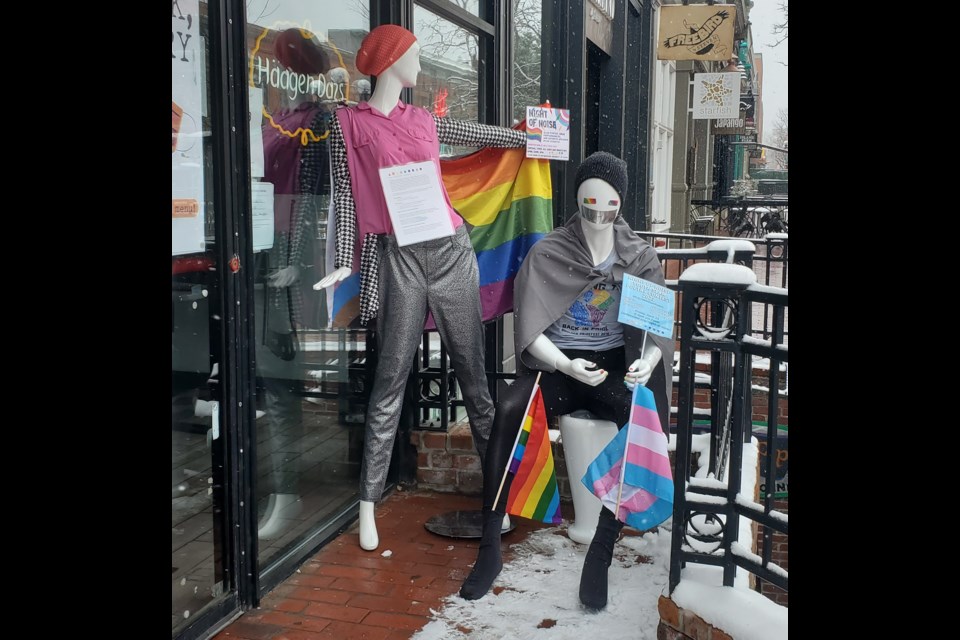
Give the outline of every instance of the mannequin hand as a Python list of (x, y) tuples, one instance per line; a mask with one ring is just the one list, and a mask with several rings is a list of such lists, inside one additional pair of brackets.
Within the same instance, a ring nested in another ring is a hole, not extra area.
[(597, 386), (607, 378), (608, 374), (607, 370), (596, 370), (596, 364), (581, 358), (571, 360), (565, 358), (557, 362), (557, 369), (563, 373), (579, 381), (592, 386)]
[(630, 366), (624, 378), (624, 384), (628, 389), (633, 390), (637, 384), (646, 385), (653, 372), (653, 364), (646, 360), (642, 359), (636, 359)]
[(662, 354), (658, 346), (648, 342), (641, 358), (634, 361), (630, 366), (624, 378), (624, 384), (628, 389), (633, 390), (637, 384), (646, 385), (650, 378), (656, 365), (662, 359)]
[(313, 289), (318, 290), (323, 289), (335, 283), (343, 280), (351, 274), (351, 269), (347, 267), (342, 267), (335, 270), (313, 285)]
[(268, 276), (268, 282), (269, 286), (280, 288), (288, 287), (298, 280), (300, 275), (300, 271), (298, 267), (292, 265), (278, 270)]

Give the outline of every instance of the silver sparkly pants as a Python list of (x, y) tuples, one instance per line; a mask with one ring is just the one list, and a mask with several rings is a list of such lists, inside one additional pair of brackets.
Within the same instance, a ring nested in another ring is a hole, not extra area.
[(428, 308), (432, 314), (460, 385), (475, 444), (483, 461), (493, 421), (494, 409), (485, 374), (483, 329), (479, 291), (479, 275), (476, 257), (465, 225), (452, 236), (399, 247), (393, 234), (382, 236), (380, 247), (378, 328), (379, 358), (368, 406), (360, 486), (362, 500), (375, 502), (380, 500), (389, 466), (401, 411), (404, 388), (421, 338)]

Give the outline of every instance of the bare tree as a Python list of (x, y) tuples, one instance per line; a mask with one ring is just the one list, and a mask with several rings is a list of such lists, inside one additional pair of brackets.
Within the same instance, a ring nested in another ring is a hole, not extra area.
[(788, 0), (784, 0), (778, 5), (783, 15), (782, 22), (773, 24), (772, 33), (779, 38), (771, 47), (775, 47), (788, 39)]
[[(772, 131), (773, 141), (773, 145), (784, 149), (788, 148), (788, 108), (781, 108), (778, 112)], [(786, 170), (788, 165), (787, 154), (780, 152), (771, 150), (770, 158), (777, 169)]]
[(514, 26), (515, 32), (514, 45), (514, 118), (519, 121), (525, 118), (525, 107), (540, 104), (542, 27), (542, 0), (514, 0)]

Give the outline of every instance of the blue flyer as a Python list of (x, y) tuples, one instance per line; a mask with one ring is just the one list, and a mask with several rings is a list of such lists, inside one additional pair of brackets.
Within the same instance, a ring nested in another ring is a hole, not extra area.
[(626, 273), (623, 276), (622, 294), (618, 319), (621, 322), (667, 338), (673, 337), (675, 304), (675, 292), (668, 288)]

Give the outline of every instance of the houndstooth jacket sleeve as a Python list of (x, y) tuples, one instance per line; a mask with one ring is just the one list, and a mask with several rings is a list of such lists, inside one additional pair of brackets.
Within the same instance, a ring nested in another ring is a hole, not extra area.
[(509, 128), (441, 117), (433, 115), (437, 130), (439, 142), (445, 144), (471, 146), (512, 148), (526, 146), (526, 132)]
[(335, 114), (331, 119), (330, 134), (331, 161), (335, 184), (334, 202), (336, 214), (336, 246), (334, 268), (346, 267), (353, 270), (354, 247), (356, 234), (356, 210), (352, 192), (351, 179), (343, 133), (338, 119)]

